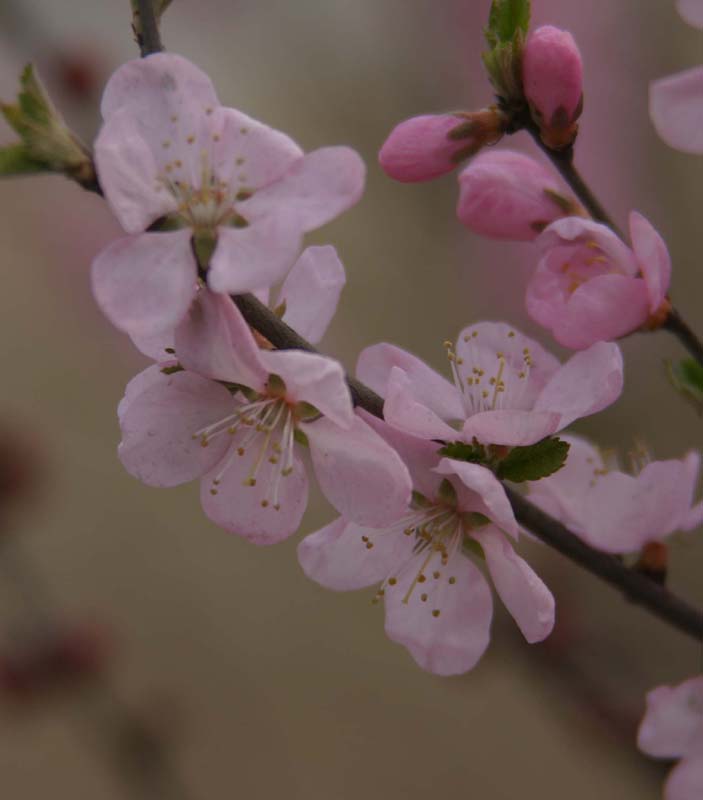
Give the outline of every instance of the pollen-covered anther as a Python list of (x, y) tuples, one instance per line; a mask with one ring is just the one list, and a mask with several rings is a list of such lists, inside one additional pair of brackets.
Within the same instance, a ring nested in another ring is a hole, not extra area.
[(432, 611), (432, 615), (434, 618), (438, 618), (440, 615), (440, 611), (439, 609), (435, 609)]

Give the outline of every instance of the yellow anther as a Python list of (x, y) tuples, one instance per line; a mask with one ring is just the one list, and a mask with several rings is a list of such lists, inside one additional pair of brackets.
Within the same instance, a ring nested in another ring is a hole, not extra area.
[(440, 572), (438, 571), (434, 571), (433, 573), (433, 577), (434, 579), (438, 579), (440, 576)]
[(432, 616), (436, 618), (440, 616), (440, 610), (438, 609), (434, 609), (432, 612)]
[(396, 585), (397, 581), (398, 580), (394, 577), (390, 577), (388, 580), (388, 584), (391, 586), (392, 586)]
[(193, 144), (195, 141), (195, 136), (191, 135), (189, 135), (186, 140), (188, 144)]
[(456, 577), (453, 576), (449, 578), (448, 582), (451, 586), (452, 585), (456, 583)]
[(419, 573), (421, 574), (418, 574), (417, 579), (418, 583), (423, 583), (426, 581), (426, 577), (423, 573)]
[(420, 598), (422, 602), (426, 602), (428, 598), (428, 596), (426, 593), (422, 593)]

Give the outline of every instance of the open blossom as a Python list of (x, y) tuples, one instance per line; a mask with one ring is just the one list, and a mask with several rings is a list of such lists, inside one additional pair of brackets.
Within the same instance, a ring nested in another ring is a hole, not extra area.
[(389, 177), (402, 182), (416, 182), (430, 180), (454, 170), (462, 160), (474, 154), (484, 146), (498, 141), (502, 137), (505, 121), (503, 115), (497, 109), (491, 108), (476, 112), (462, 112), (434, 115), (424, 115), (413, 117), (398, 124), (389, 135), (379, 153), (379, 163)]
[(636, 212), (631, 212), (629, 222), (632, 249), (626, 246), (607, 226), (579, 217), (570, 217), (553, 222), (536, 241), (541, 256), (537, 268), (528, 285), (526, 299), (527, 311), (534, 320), (549, 330), (560, 344), (575, 349), (583, 349), (599, 341), (616, 339), (640, 328), (663, 307), (670, 282), (671, 262), (665, 242), (648, 221)]
[(455, 346), (447, 345), (454, 383), (450, 383), (414, 356), (388, 343), (370, 346), (361, 353), (357, 367), (357, 376), (385, 398), (384, 416), (389, 424), (410, 434), (434, 440), (471, 442), (475, 439), (484, 444), (515, 446), (532, 444), (559, 431), (577, 419), (600, 411), (618, 399), (623, 387), (623, 365), (620, 351), (616, 344), (601, 342), (573, 356), (563, 365), (540, 345), (504, 323), (482, 322), (466, 328), (460, 335)]
[(478, 155), (459, 175), (460, 197), (457, 208), (457, 214), (461, 222), (475, 233), (493, 238), (520, 241), (532, 241), (551, 223), (564, 216), (577, 213), (579, 206), (572, 198), (565, 196), (554, 174), (532, 158), (517, 152), (506, 150), (492, 150)]
[(202, 504), (206, 514), (219, 525), (258, 544), (273, 544), (296, 531), (307, 503), (308, 481), (299, 450), (307, 443), (320, 488), (337, 510), (362, 524), (386, 524), (406, 506), (411, 493), (408, 473), (397, 455), (353, 410), (342, 367), (331, 359), (309, 352), (260, 350), (242, 316), (230, 300), (203, 289), (175, 334), (176, 364), (165, 372), (158, 364), (147, 369), (130, 382), (118, 412), (123, 436), (118, 455), (129, 472), (151, 486), (174, 486), (200, 477)]
[[(254, 294), (303, 337), (313, 344), (318, 343), (323, 336), (336, 310), (340, 295), (346, 281), (344, 268), (334, 247), (325, 245), (307, 247), (297, 260), (286, 277), (279, 291), (272, 296), (269, 289), (257, 290)], [(132, 340), (141, 352), (157, 361), (163, 361), (174, 348), (175, 329), (148, 336), (133, 336)]]
[(659, 686), (648, 693), (646, 712), (638, 730), (638, 747), (647, 754), (656, 758), (681, 759), (670, 773), (664, 788), (664, 800), (697, 800), (703, 796), (703, 675), (687, 680), (675, 687)]
[(308, 577), (334, 590), (352, 590), (381, 583), (376, 599), (384, 599), (387, 637), (405, 646), (421, 668), (443, 676), (468, 672), (481, 657), (489, 642), (492, 613), (491, 593), (486, 581), (466, 552), (475, 552), (483, 559), (499, 596), (529, 642), (540, 641), (550, 634), (554, 623), (554, 599), (545, 585), (524, 560), (515, 553), (509, 538), (517, 539), (518, 527), (504, 490), (493, 473), (483, 466), (440, 457), (437, 444), (405, 434), (369, 417), (368, 421), (395, 448), (409, 468), (414, 486), (413, 504), (386, 526), (362, 526), (344, 516), (304, 539), (298, 547), (299, 560)]
[[(134, 336), (153, 337), (173, 329), (183, 318), (196, 292), (198, 268), (207, 268), (207, 284), (214, 292), (237, 293), (264, 288), (281, 279), (296, 258), (303, 233), (327, 223), (358, 200), (363, 189), (364, 167), (357, 154), (347, 147), (322, 148), (307, 155), (288, 137), (237, 111), (220, 105), (208, 76), (186, 60), (174, 54), (155, 54), (120, 66), (107, 84), (101, 105), (104, 123), (95, 145), (96, 166), (105, 196), (128, 235), (109, 246), (94, 260), (92, 276), (94, 293), (103, 311), (115, 325)], [(163, 218), (165, 230), (150, 232), (149, 225)]]
[(564, 522), (569, 528), (592, 546), (608, 552), (621, 554), (637, 552), (650, 543), (660, 542), (675, 532), (693, 530), (703, 521), (703, 502), (695, 503), (695, 493), (699, 477), (700, 459), (698, 453), (690, 452), (682, 459), (651, 461), (645, 452), (633, 453), (633, 475), (612, 466), (598, 448), (580, 437), (564, 436), (570, 445), (569, 454), (565, 465), (556, 473), (530, 485), (530, 499), (546, 511)]

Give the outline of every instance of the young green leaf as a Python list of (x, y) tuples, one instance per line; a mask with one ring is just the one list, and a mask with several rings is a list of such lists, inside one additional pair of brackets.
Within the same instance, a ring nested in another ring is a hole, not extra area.
[(490, 9), (488, 25), (485, 31), (486, 39), (490, 47), (494, 47), (499, 43), (508, 43), (513, 42), (515, 36), (520, 30), (524, 36), (529, 28), (530, 14), (530, 0), (493, 0)]
[(553, 474), (559, 470), (565, 463), (569, 449), (569, 444), (557, 437), (548, 437), (532, 445), (515, 447), (510, 452), (499, 464), (496, 473), (500, 479), (515, 482), (522, 482), (530, 480), (538, 480)]

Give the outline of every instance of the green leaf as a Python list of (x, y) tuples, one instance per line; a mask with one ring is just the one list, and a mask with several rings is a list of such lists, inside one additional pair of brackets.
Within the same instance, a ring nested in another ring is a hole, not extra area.
[(44, 165), (31, 157), (23, 144), (15, 144), (0, 148), (0, 176), (26, 175), (45, 171)]
[(499, 464), (496, 471), (497, 476), (501, 479), (516, 482), (522, 482), (530, 480), (538, 480), (553, 474), (559, 470), (565, 463), (569, 449), (569, 444), (557, 437), (548, 437), (532, 445), (513, 448), (509, 453)]
[(689, 402), (693, 405), (699, 416), (703, 416), (703, 368), (695, 359), (687, 358), (677, 363), (665, 362), (669, 379), (676, 390)]
[(486, 39), (490, 47), (494, 47), (500, 43), (512, 43), (516, 34), (521, 31), (524, 36), (529, 28), (530, 14), (530, 0), (493, 0), (491, 6), (489, 17), (488, 26), (485, 30)]
[(447, 457), (451, 459), (473, 463), (485, 463), (488, 459), (486, 449), (484, 445), (476, 443), (470, 444), (463, 442), (452, 442), (447, 444), (438, 451), (440, 455)]

